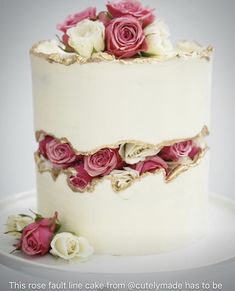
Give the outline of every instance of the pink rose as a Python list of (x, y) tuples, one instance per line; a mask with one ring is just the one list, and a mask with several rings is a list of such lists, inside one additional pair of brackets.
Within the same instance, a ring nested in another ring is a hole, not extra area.
[(101, 21), (104, 25), (105, 26), (109, 25), (108, 24), (111, 20), (111, 19), (106, 11), (101, 11), (98, 15), (98, 20)]
[(73, 162), (75, 161), (76, 157), (76, 156), (70, 145), (67, 143), (61, 143), (55, 139), (53, 139), (46, 143), (46, 144), (45, 148), (47, 157), (54, 166), (64, 167), (68, 166)]
[(108, 175), (111, 171), (119, 166), (121, 162), (121, 159), (117, 149), (116, 149), (105, 148), (100, 150), (92, 155), (84, 157), (84, 168), (90, 176), (94, 177), (102, 175), (100, 176)]
[(85, 10), (81, 12), (73, 14), (68, 16), (63, 23), (57, 25), (57, 29), (65, 33), (66, 35), (67, 30), (72, 27), (76, 26), (77, 23), (81, 21), (86, 19), (95, 20), (96, 18), (96, 8), (94, 7), (90, 7)]
[(147, 51), (147, 45), (145, 39), (145, 35), (141, 26), (138, 20), (131, 16), (122, 16), (124, 17), (117, 18), (110, 21), (106, 28), (106, 45), (107, 51), (116, 56), (122, 58), (129, 58), (133, 56), (142, 51)]
[(39, 143), (39, 150), (40, 154), (41, 154), (46, 158), (47, 158), (46, 147), (47, 143), (54, 139), (52, 136), (46, 135), (43, 140), (42, 139)]
[(138, 19), (141, 23), (143, 27), (144, 27), (150, 24), (154, 21), (155, 17), (153, 13), (154, 9), (150, 9), (142, 6), (141, 2), (137, 0), (122, 0), (118, 2), (112, 1), (114, 2), (108, 2), (107, 7), (107, 8), (109, 12), (112, 16), (114, 18), (121, 17), (127, 15), (133, 16), (134, 17)]
[(188, 155), (191, 159), (192, 161), (196, 155), (200, 152), (201, 152), (201, 148), (197, 146), (193, 146), (191, 151), (190, 151)]
[(48, 252), (50, 248), (50, 244), (54, 234), (57, 231), (58, 225), (57, 217), (59, 213), (55, 212), (54, 217), (48, 218), (41, 218), (30, 224), (24, 228), (21, 237), (19, 244), (15, 247), (20, 250), (29, 255), (44, 255)]
[(82, 190), (86, 188), (90, 183), (92, 181), (92, 177), (88, 174), (84, 168), (84, 165), (78, 165), (78, 166), (74, 168), (76, 169), (77, 173), (75, 176), (70, 176), (69, 179), (69, 183), (74, 187), (80, 190)]
[(174, 161), (178, 161), (180, 158), (188, 156), (192, 149), (192, 140), (187, 140), (189, 141), (185, 141), (173, 144), (172, 146), (166, 146), (162, 148), (159, 154), (160, 157), (165, 160), (170, 161), (168, 160)]
[(158, 169), (162, 168), (166, 170), (168, 167), (167, 163), (164, 160), (157, 156), (153, 156), (155, 157), (149, 157), (145, 159), (146, 160), (140, 162), (136, 164), (135, 169), (137, 171), (141, 174), (140, 175), (146, 172), (152, 172)]

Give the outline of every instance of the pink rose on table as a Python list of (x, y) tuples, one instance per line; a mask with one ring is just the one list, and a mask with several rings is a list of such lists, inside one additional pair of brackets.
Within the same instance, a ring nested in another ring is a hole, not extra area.
[(69, 28), (76, 26), (76, 24), (85, 19), (95, 20), (96, 18), (96, 8), (94, 7), (90, 7), (85, 10), (81, 12), (76, 13), (67, 17), (63, 23), (57, 25), (57, 29), (65, 33), (66, 33)]
[(131, 16), (124, 16), (119, 18), (114, 19), (109, 22), (106, 28), (106, 48), (108, 52), (120, 58), (129, 58), (136, 55), (137, 53), (148, 50), (145, 39), (145, 35), (141, 26), (141, 25), (137, 19)]
[(84, 165), (81, 164), (76, 167), (75, 168), (77, 172), (77, 174), (69, 177), (69, 182), (71, 185), (79, 190), (83, 190), (84, 189), (89, 185), (92, 180), (92, 178), (87, 172), (84, 168)]
[(66, 167), (70, 165), (71, 163), (75, 161), (76, 157), (76, 156), (73, 150), (69, 144), (67, 143), (62, 143), (56, 140), (57, 139), (53, 139), (46, 143), (46, 144), (45, 148), (47, 157), (52, 164), (56, 167)]
[(105, 148), (100, 150), (92, 155), (86, 156), (84, 158), (84, 168), (90, 176), (94, 177), (97, 176), (101, 176), (108, 175), (111, 171), (119, 166), (121, 162), (121, 159), (117, 149), (116, 149)]
[(169, 161), (177, 161), (181, 158), (185, 157), (189, 157), (188, 156), (192, 149), (192, 144), (193, 146), (192, 140), (187, 140), (189, 141), (185, 141), (173, 144), (172, 146), (166, 146), (162, 148), (158, 155), (163, 159)]
[(59, 213), (55, 212), (54, 216), (50, 218), (41, 218), (30, 224), (24, 228), (21, 237), (19, 244), (17, 245), (16, 246), (18, 250), (22, 250), (25, 253), (29, 255), (44, 255), (48, 252), (50, 248), (50, 244), (52, 240), (53, 236), (58, 229), (58, 225), (59, 225), (57, 218), (58, 214)]
[(162, 168), (166, 170), (168, 167), (167, 163), (164, 160), (157, 156), (153, 156), (155, 157), (149, 157), (145, 159), (146, 160), (140, 162), (136, 164), (135, 169), (137, 171), (141, 174), (140, 175), (146, 172), (152, 172), (158, 169), (160, 169)]
[(112, 16), (114, 18), (121, 17), (127, 15), (133, 16), (139, 20), (143, 26), (144, 27), (150, 24), (154, 21), (155, 17), (153, 13), (153, 10), (143, 6), (140, 1), (136, 0), (122, 0), (118, 2), (114, 1), (109, 2), (108, 1), (107, 8), (109, 12)]

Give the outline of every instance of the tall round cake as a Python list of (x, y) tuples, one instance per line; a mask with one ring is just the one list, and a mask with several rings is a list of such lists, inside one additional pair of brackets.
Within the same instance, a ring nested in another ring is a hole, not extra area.
[(88, 239), (97, 254), (128, 255), (150, 254), (171, 250), (185, 246), (204, 235), (206, 230), (208, 183), (208, 156), (205, 138), (208, 134), (212, 61), (211, 56), (212, 48), (199, 46), (196, 42), (179, 42), (175, 48), (171, 45), (168, 28), (161, 19), (155, 19), (153, 10), (145, 7), (138, 1), (123, 0), (107, 3), (107, 12), (97, 13), (95, 8), (91, 7), (82, 12), (71, 15), (57, 27), (63, 32), (61, 44), (51, 41), (42, 41), (33, 46), (31, 53), (34, 104), (34, 121), (36, 137), (39, 145), (35, 155), (37, 167), (37, 192), (38, 210), (43, 216), (48, 216), (57, 211), (64, 230), (76, 233)]

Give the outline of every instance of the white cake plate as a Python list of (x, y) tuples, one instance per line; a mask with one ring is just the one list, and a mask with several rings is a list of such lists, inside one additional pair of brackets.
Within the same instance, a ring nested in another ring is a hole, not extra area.
[(124, 274), (145, 273), (175, 271), (192, 269), (217, 264), (229, 260), (235, 259), (235, 202), (231, 200), (215, 195), (210, 196), (209, 205), (209, 231), (207, 237), (198, 241), (189, 247), (179, 250), (155, 255), (143, 256), (102, 256), (94, 255), (89, 261), (82, 263), (73, 263), (65, 261), (61, 259), (57, 259), (49, 255), (42, 257), (31, 257), (18, 252), (11, 254), (10, 253), (13, 248), (14, 238), (4, 235), (4, 225), (8, 215), (22, 213), (28, 213), (29, 209), (36, 210), (36, 195), (34, 191), (21, 193), (0, 202), (0, 263), (10, 268), (29, 274), (39, 273), (46, 276), (47, 273), (63, 273), (67, 272), (74, 275), (77, 273), (83, 274), (87, 273), (100, 274)]

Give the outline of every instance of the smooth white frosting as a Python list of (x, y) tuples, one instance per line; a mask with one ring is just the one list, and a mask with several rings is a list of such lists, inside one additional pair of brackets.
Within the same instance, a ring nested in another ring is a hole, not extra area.
[(153, 144), (167, 140), (191, 137), (198, 133), (204, 125), (208, 125), (209, 121), (211, 62), (201, 58), (174, 59), (163, 62), (136, 64), (129, 65), (110, 62), (75, 64), (68, 66), (48, 62), (43, 59), (33, 55), (32, 59), (34, 106), (34, 118), (35, 130), (43, 130), (53, 134), (58, 137), (66, 137), (77, 150), (86, 151), (122, 140), (138, 140)]
[[(58, 137), (66, 137), (77, 150), (87, 151), (122, 140), (138, 140), (153, 144), (168, 140), (191, 137), (199, 133), (203, 126), (209, 124), (211, 68), (211, 62), (204, 58), (172, 59), (167, 61), (137, 64), (123, 64), (115, 62), (105, 62), (80, 64), (76, 63), (69, 66), (49, 62), (32, 54), (33, 93), (34, 97), (34, 120), (35, 130), (43, 130)], [(38, 202), (38, 212), (44, 215), (51, 215), (57, 209), (65, 231), (77, 232), (87, 238), (94, 247), (96, 253), (119, 255), (132, 255), (156, 253), (181, 247), (198, 238), (204, 234), (207, 194), (208, 160), (204, 158), (201, 164), (187, 171), (168, 184), (164, 182), (161, 174), (149, 175), (125, 190), (125, 199), (114, 192), (110, 185), (110, 181), (105, 180), (98, 184), (93, 193), (74, 193), (68, 186), (64, 175), (59, 176), (54, 182), (49, 173), (37, 174)]]
[(72, 231), (88, 239), (97, 254), (128, 255), (141, 255), (168, 251), (182, 247), (203, 236), (206, 232), (208, 161), (204, 159), (200, 165), (184, 173), (172, 182), (168, 184), (164, 183), (162, 175), (151, 175), (144, 178), (119, 194), (111, 191), (110, 182), (106, 180), (97, 185), (95, 192), (91, 193), (75, 193), (67, 187), (65, 175), (59, 176), (57, 182), (53, 181), (49, 173), (37, 174), (38, 196), (38, 212), (46, 216), (51, 215), (56, 209), (59, 213), (59, 217), (63, 226), (62, 231)]

